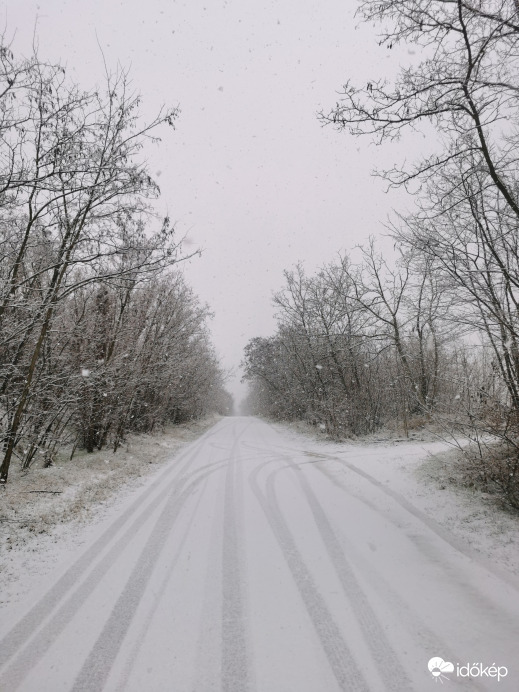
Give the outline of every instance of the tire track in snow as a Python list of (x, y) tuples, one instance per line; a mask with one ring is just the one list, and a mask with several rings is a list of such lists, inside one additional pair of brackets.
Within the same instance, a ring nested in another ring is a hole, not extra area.
[(222, 554), (223, 524), (222, 518), (224, 495), (223, 487), (225, 480), (223, 474), (213, 495), (214, 502), (211, 508), (210, 521), (211, 527), (208, 538), (208, 549), (205, 567), (203, 589), (201, 596), (201, 607), (197, 638), (193, 680), (190, 689), (194, 692), (221, 692), (221, 642), (222, 638), (221, 627), (222, 599)]
[[(294, 472), (310, 507), (315, 523), (342, 587), (343, 591), (351, 606), (377, 667), (386, 689), (398, 692), (412, 691), (412, 685), (394, 650), (390, 644), (353, 571), (347, 560), (341, 545), (322, 507), (302, 471), (294, 462), (288, 460), (288, 464)], [(272, 475), (268, 482), (273, 483)]]
[[(330, 454), (313, 452), (309, 453), (305, 449), (290, 447), (284, 445), (279, 447), (283, 452), (293, 454), (302, 454), (309, 456), (316, 457), (316, 461), (304, 462), (310, 464), (325, 476), (340, 489), (362, 502), (372, 509), (378, 512), (378, 508), (361, 495), (353, 493), (350, 489), (345, 487), (337, 478), (318, 465), (318, 460), (333, 461), (346, 468), (368, 481), (392, 499), (405, 510), (418, 519), (429, 529), (457, 551), (495, 575), (517, 591), (519, 591), (519, 578), (480, 556), (477, 552), (469, 548), (460, 540), (427, 514), (416, 507), (401, 494), (386, 485), (362, 469), (340, 457)], [(264, 423), (278, 436), (280, 432), (271, 424)], [(395, 526), (400, 527), (392, 521)]]
[[(383, 578), (369, 567), (367, 561), (354, 547), (350, 546), (355, 555), (355, 561), (358, 566), (362, 567), (367, 579), (373, 582), (377, 590), (384, 595), (385, 602), (391, 605), (406, 629), (424, 642), (422, 647), (424, 651), (450, 651), (450, 659), (459, 660), (463, 658), (421, 619), (410, 608)], [(412, 505), (403, 497), (363, 471), (359, 470), (361, 476), (365, 477), (387, 494), (395, 499), (404, 509), (408, 509), (417, 518), (425, 517), (424, 524), (434, 532), (441, 536), (429, 523), (437, 524)], [(323, 468), (313, 464), (312, 468), (316, 469), (338, 488), (368, 507), (377, 514), (381, 515), (379, 506), (347, 488)], [(487, 600), (483, 594), (475, 590), (466, 583), (460, 581), (458, 576), (450, 571), (456, 582), (461, 585), (465, 592), (470, 594), (478, 605)], [(473, 679), (458, 682), (465, 688), (482, 692), (486, 689), (480, 681)], [(431, 558), (422, 547), (408, 534), (408, 539), (413, 542), (418, 551), (427, 558)], [(443, 566), (445, 573), (447, 570), (441, 559), (444, 555), (436, 554), (434, 564)], [(330, 456), (317, 454), (325, 460), (329, 459), (343, 463), (340, 459)], [(386, 517), (397, 529), (401, 529), (400, 524), (393, 519)], [(465, 557), (471, 557), (463, 550), (459, 550)], [(449, 544), (455, 547), (454, 542), (447, 540)], [(355, 470), (352, 464), (345, 464)], [(498, 618), (501, 614), (495, 611)], [(490, 609), (495, 610), (490, 603)], [(399, 496), (403, 503), (399, 503)], [(516, 623), (511, 621), (512, 626)]]
[[(355, 564), (362, 572), (366, 582), (370, 582), (372, 586), (383, 598), (385, 605), (389, 606), (395, 613), (401, 627), (411, 634), (414, 640), (420, 642), (420, 649), (425, 652), (431, 652), (450, 651), (450, 660), (463, 660), (455, 649), (438, 636), (428, 625), (426, 621), (419, 617), (390, 585), (379, 571), (375, 570), (365, 557), (348, 540), (348, 548), (354, 557)], [(468, 684), (473, 692), (484, 692), (485, 688), (475, 678), (468, 681), (457, 680), (462, 689), (467, 689)]]
[[(452, 647), (448, 645), (420, 619), (380, 576), (369, 569), (366, 577), (374, 582), (378, 591), (383, 593), (385, 598), (390, 601), (394, 610), (398, 612), (398, 617), (405, 619), (405, 627), (415, 635), (425, 640), (424, 650), (430, 651), (451, 650), (451, 658), (461, 660)], [(313, 452), (309, 455), (318, 457), (322, 460), (333, 460), (345, 465), (363, 477), (392, 498), (404, 509), (423, 521), (426, 526), (467, 557), (473, 558), (468, 552), (460, 547), (457, 540), (449, 535), (440, 525), (416, 508), (401, 495), (354, 465), (336, 457)], [(421, 553), (435, 564), (443, 564), (444, 570), (472, 597), (475, 603), (486, 601), (485, 596), (465, 582), (460, 582), (458, 575), (442, 563), (440, 552), (433, 553), (434, 549), (425, 538), (425, 546), (420, 536), (407, 535)], [(354, 497), (379, 515), (380, 507), (346, 487), (333, 476), (314, 462), (303, 462), (303, 464), (310, 464), (347, 495)], [(392, 649), (388, 643), (389, 648), (385, 654), (386, 660), (391, 661), (390, 667), (381, 666), (380, 673), (385, 669), (404, 676), (406, 685), (412, 684), (399, 664), (395, 653), (389, 654)], [(298, 473), (302, 465), (294, 462), (285, 454), (288, 465), (298, 474), (299, 482), (306, 485), (309, 492), (314, 495), (302, 472)], [(413, 688), (397, 682), (386, 676), (385, 683), (386, 689), (404, 690)], [(352, 599), (354, 613), (363, 597), (365, 605), (372, 610), (359, 584), (360, 593)], [(462, 681), (464, 690), (468, 684), (473, 691), (486, 689), (478, 680)], [(355, 563), (361, 565), (366, 572), (367, 563), (357, 550)], [(363, 630), (371, 619), (369, 615), (367, 621), (365, 612), (357, 619)], [(321, 506), (316, 513), (323, 518), (325, 523), (329, 523)], [(380, 642), (367, 638), (370, 648), (373, 641), (380, 654)], [(284, 448), (285, 452), (310, 454), (304, 451)], [(346, 560), (344, 550), (335, 534), (338, 548)], [(500, 614), (489, 601), (487, 605), (499, 618)], [(401, 526), (390, 517), (390, 522), (400, 530)], [(317, 527), (321, 532), (320, 522), (316, 520)], [(482, 566), (489, 567), (481, 561)], [(509, 621), (513, 627), (515, 622)], [(351, 576), (357, 581), (352, 572)], [(329, 553), (333, 563), (333, 556)]]
[[(435, 534), (457, 551), (474, 561), (504, 581), (513, 588), (519, 591), (519, 579), (515, 576), (484, 559), (474, 551), (470, 549), (460, 540), (427, 514), (416, 507), (401, 494), (386, 485), (362, 469), (339, 457), (321, 453), (311, 453), (323, 460), (334, 461), (360, 476), (376, 487), (392, 499), (405, 510), (416, 518)], [(353, 494), (336, 479), (317, 464), (313, 466), (341, 489), (349, 494)], [(354, 494), (356, 498), (368, 506), (374, 508), (364, 497)], [(293, 450), (305, 454), (305, 450)]]
[[(118, 677), (116, 688), (117, 692), (124, 692), (131, 677), (131, 674), (139, 651), (146, 637), (154, 617), (165, 593), (181, 554), (195, 519), (203, 497), (205, 488), (200, 489), (199, 495), (176, 552), (156, 592), (154, 592), (152, 604), (139, 624), (140, 630), (127, 656), (121, 672)], [(202, 479), (205, 487), (207, 481), (207, 476)]]
[(369, 688), (356, 662), (322, 596), (299, 550), (279, 508), (270, 476), (267, 482), (267, 491), (265, 497), (259, 487), (257, 477), (264, 464), (251, 473), (249, 480), (250, 486), (263, 511), (281, 550), (328, 661), (341, 691), (346, 692), (369, 692)]
[[(389, 665), (386, 669), (386, 674), (381, 676), (384, 681), (385, 689), (392, 690), (401, 690), (418, 689), (411, 686), (408, 675), (404, 672), (402, 667), (399, 663), (395, 664), (398, 660), (388, 642), (384, 632), (375, 613), (371, 608), (366, 594), (361, 590), (362, 599), (371, 611), (372, 618), (365, 611), (360, 613), (352, 607), (353, 611), (366, 639), (366, 642), (369, 646), (371, 637), (373, 621), (374, 620), (375, 636), (382, 635), (382, 639), (371, 643), (372, 654), (379, 663), (380, 672), (383, 673), (384, 667), (383, 658), (389, 661)], [(397, 595), (397, 601), (392, 600), (392, 607), (398, 611), (400, 617), (398, 605), (403, 605), (405, 606), (403, 615), (406, 621), (404, 625), (412, 636), (416, 636), (423, 639), (424, 635), (429, 646), (424, 646), (424, 651), (447, 650), (441, 639), (427, 627), (426, 623), (422, 622), (412, 611), (408, 611), (407, 605), (400, 601)], [(258, 453), (260, 458), (270, 459), (264, 462), (251, 476), (257, 477), (261, 469), (282, 459), (286, 462), (287, 468), (292, 467), (299, 468), (298, 464), (293, 462), (287, 453), (296, 454), (300, 454), (302, 450), (295, 450), (288, 448), (283, 449), (284, 453), (278, 453), (277, 457), (273, 457), (272, 454), (265, 454), (266, 449), (255, 444), (245, 443), (244, 445), (252, 452), (254, 451)], [(470, 689), (479, 690), (484, 689), (478, 681), (473, 680), (468, 683)], [(339, 540), (338, 535), (334, 532), (339, 550), (342, 554), (344, 559), (346, 559), (345, 551)], [(267, 482), (274, 488), (273, 478), (279, 471), (273, 470)], [(358, 592), (349, 595), (353, 607), (355, 601), (358, 596)], [(378, 574), (373, 574), (378, 580), (377, 584), (380, 588), (380, 582), (385, 583), (381, 579)], [(460, 686), (467, 690), (467, 686), (464, 681)], [(274, 496), (280, 516), (279, 504)], [(348, 489), (341, 487), (343, 491), (348, 492)], [(329, 539), (327, 548), (331, 547)], [(456, 658), (453, 651), (451, 657)], [(267, 511), (262, 507), (266, 516)], [(322, 506), (320, 510), (324, 513)], [(261, 501), (259, 497), (258, 498), (261, 506)], [(326, 514), (324, 514), (325, 519), (327, 520)], [(373, 507), (376, 512), (377, 507)], [(358, 582), (353, 574), (353, 578)]]
[[(174, 478), (172, 482), (186, 470), (200, 451), (195, 446), (202, 440), (206, 440), (218, 433), (222, 426), (221, 423), (216, 431), (214, 426), (174, 459), (175, 465), (171, 464), (164, 470), (158, 476), (144, 492), (140, 493), (137, 498), (90, 546), (58, 580), (47, 592), (18, 622), (0, 641), (0, 668), (6, 664), (27, 642), (71, 590), (83, 579), (95, 560), (106, 547), (116, 538), (120, 530), (124, 528), (128, 520), (143, 509), (143, 505), (164, 482), (174, 473)], [(185, 462), (179, 470), (177, 464), (185, 460)], [(159, 497), (163, 497), (166, 491), (160, 491)], [(157, 498), (150, 502), (155, 505)]]
[[(451, 535), (440, 525), (408, 502), (406, 498), (355, 466), (334, 457), (324, 457), (340, 462), (367, 480), (397, 502), (400, 507), (414, 516), (429, 530), (466, 558), (475, 563), (516, 590), (518, 589), (517, 578), (513, 575), (505, 573), (470, 550), (460, 541)], [(458, 572), (451, 567), (444, 554), (438, 550), (426, 535), (422, 536), (406, 532), (407, 537), (421, 555), (431, 564), (440, 566), (452, 585), (481, 608), (483, 604), (488, 613), (494, 613), (496, 617), (503, 617), (502, 613), (497, 609), (492, 601), (479, 589), (460, 576)], [(351, 491), (325, 470), (314, 464), (314, 467), (344, 492), (352, 496), (380, 515), (380, 507), (360, 494)], [(402, 526), (395, 518), (384, 514), (385, 518), (400, 531)], [(517, 630), (517, 622), (510, 618), (508, 625)]]
[(134, 614), (147, 587), (153, 571), (178, 516), (192, 493), (208, 475), (215, 472), (211, 470), (190, 482), (182, 492), (175, 492), (168, 500), (152, 530), (144, 548), (121, 594), (117, 600), (100, 634), (76, 679), (71, 692), (98, 692), (103, 689), (113, 664), (132, 621)]
[(234, 438), (227, 469), (224, 493), (222, 558), (222, 691), (227, 692), (247, 692), (254, 688), (251, 680), (246, 619), (246, 601), (244, 592), (243, 563), (244, 551), (242, 535), (243, 520), (242, 515), (242, 483), (241, 460), (237, 462), (237, 454), (240, 436), (244, 434), (247, 426)]
[[(344, 593), (350, 605), (370, 650), (386, 689), (405, 692), (406, 690), (413, 691), (412, 683), (389, 642), (377, 617), (370, 605), (366, 595), (354, 574), (343, 549), (323, 509), (298, 464), (287, 455), (286, 452), (278, 455), (278, 461), (281, 457), (293, 471), (305, 495), (314, 518), (315, 523), (332, 564), (341, 584)], [(442, 650), (442, 646), (436, 636), (429, 631), (430, 639), (436, 643), (429, 650)], [(273, 486), (273, 480), (278, 471), (273, 471), (267, 481), (267, 486)], [(423, 632), (424, 624), (417, 621), (414, 626), (419, 625), (414, 631)]]
[[(74, 584), (69, 587), (62, 598), (58, 599), (54, 613), (39, 629), (35, 627), (36, 634), (32, 637), (33, 632), (30, 633), (20, 645), (16, 639), (17, 648), (11, 647), (11, 651), (3, 651), (7, 667), (1, 673), (0, 678), (6, 690), (15, 690), (34, 666), (41, 660), (57, 638), (74, 617), (126, 547), (141, 525), (150, 517), (169, 494), (168, 504), (181, 495), (181, 490), (189, 477), (201, 473), (195, 470), (176, 488), (177, 479), (175, 478), (160, 492), (134, 520), (109, 550), (74, 591), (67, 598), (67, 591), (71, 590)], [(35, 618), (38, 612), (50, 607), (44, 596), (44, 604), (38, 603), (30, 612), (31, 619)], [(214, 470), (206, 470), (201, 478), (197, 478), (190, 483), (190, 488), (203, 480), (205, 476), (210, 474)], [(69, 571), (74, 570), (74, 577), (78, 564), (84, 565), (84, 554)], [(85, 553), (91, 555), (92, 547)], [(76, 582), (79, 582), (81, 575), (77, 575)], [(121, 515), (128, 519), (127, 512)], [(24, 621), (24, 630), (29, 620)], [(120, 518), (115, 522), (119, 527)], [(7, 642), (10, 635), (6, 635)], [(52, 588), (53, 593), (57, 587)]]
[[(383, 578), (383, 577), (373, 570), (365, 559), (354, 547), (350, 545), (350, 549), (355, 555), (355, 564), (362, 567), (367, 579), (374, 583), (376, 590), (384, 595), (385, 599), (389, 601), (393, 609), (398, 615), (399, 619), (405, 619), (405, 627), (413, 636), (420, 637), (424, 642), (423, 651), (444, 651), (448, 649), (446, 643), (433, 632), (424, 621), (417, 616)], [(347, 494), (351, 495), (368, 506), (378, 514), (378, 509), (373, 503), (365, 501), (337, 482), (337, 480), (313, 462), (304, 462), (304, 464), (312, 464), (312, 468), (319, 470), (327, 479)], [(262, 468), (267, 465), (283, 458), (289, 468), (299, 469), (300, 465), (292, 461), (287, 453), (300, 453), (302, 451), (284, 447), (282, 453), (262, 464)], [(395, 683), (391, 688), (392, 680), (387, 680), (388, 689), (405, 690), (405, 687), (401, 687), (400, 683)], [(346, 560), (345, 554), (339, 540), (335, 534), (335, 538), (339, 543), (339, 549)], [(249, 449), (261, 452), (261, 448), (248, 444)], [(474, 690), (482, 690), (481, 685), (473, 681)], [(369, 604), (363, 591), (361, 600)], [(387, 670), (394, 670), (393, 662), (395, 657)], [(352, 599), (352, 610), (356, 602)], [(277, 433), (276, 428), (269, 427)], [(408, 676), (404, 673), (404, 681)], [(368, 645), (370, 640), (368, 635)], [(388, 653), (386, 649), (386, 657)]]

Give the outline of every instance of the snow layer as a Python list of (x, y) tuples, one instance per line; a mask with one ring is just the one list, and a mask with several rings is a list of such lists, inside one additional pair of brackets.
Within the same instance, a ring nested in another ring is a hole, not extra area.
[(18, 601), (40, 581), (42, 577), (89, 539), (90, 532), (103, 519), (110, 519), (128, 494), (137, 491), (149, 476), (155, 473), (187, 444), (193, 441), (218, 420), (219, 416), (212, 416), (200, 421), (174, 426), (163, 434), (133, 436), (114, 454), (108, 449), (91, 454), (78, 453), (69, 461), (70, 452), (61, 454), (56, 464), (46, 469), (35, 467), (25, 474), (17, 465), (12, 468), (8, 484), (0, 488), (0, 609), (10, 603)]
[[(511, 515), (498, 515), (501, 532), (496, 535), (492, 517), (477, 509), (478, 499), (446, 489), (427, 478), (445, 450), (442, 442), (340, 445), (317, 441), (285, 427), (247, 418), (223, 419), (112, 508), (101, 522), (82, 533), (83, 546), (72, 555), (63, 550), (61, 567), (25, 599), (2, 610), (0, 626), (0, 679), (6, 690), (48, 690), (147, 690), (261, 692), (334, 692), (338, 690), (426, 690), (439, 680), (428, 669), (428, 660), (442, 658), (444, 675), (461, 690), (519, 690), (517, 647), (519, 640), (519, 596), (516, 557), (517, 526)], [(507, 667), (507, 677), (457, 676), (458, 669), (477, 662), (487, 671)], [(477, 539), (469, 525), (470, 511), (478, 520)]]

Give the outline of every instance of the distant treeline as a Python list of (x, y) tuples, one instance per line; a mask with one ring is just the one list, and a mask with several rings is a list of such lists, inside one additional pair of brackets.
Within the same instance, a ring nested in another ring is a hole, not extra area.
[(473, 408), (490, 395), (504, 398), (504, 386), (484, 357), (485, 349), (464, 345), (460, 337), (464, 330), (456, 321), (453, 296), (443, 290), (438, 275), (433, 272), (430, 264), (419, 261), (417, 266), (408, 258), (402, 258), (392, 270), (372, 243), (363, 253), (363, 261), (355, 265), (345, 256), (308, 277), (301, 265), (285, 273), (285, 288), (274, 297), (278, 326), (274, 337), (253, 339), (245, 349), (245, 378), (251, 383), (247, 404), (250, 411), (285, 420), (306, 420), (320, 426), (336, 437), (370, 434), (387, 424), (408, 431), (409, 425), (424, 424), (432, 412), (452, 413)]

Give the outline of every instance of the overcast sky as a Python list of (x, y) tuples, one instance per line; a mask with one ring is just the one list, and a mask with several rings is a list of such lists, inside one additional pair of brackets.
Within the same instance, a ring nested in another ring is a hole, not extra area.
[[(146, 153), (162, 191), (161, 204), (183, 233), (189, 230), (190, 248), (203, 247), (203, 255), (184, 268), (189, 283), (216, 314), (211, 324), (214, 343), (225, 367), (238, 367), (244, 346), (252, 336), (268, 336), (274, 328), (271, 294), (283, 285), (282, 271), (302, 260), (309, 271), (382, 231), (389, 209), (403, 199), (401, 194), (386, 194), (383, 182), (370, 176), (371, 169), (403, 160), (402, 145), (378, 147), (319, 124), (317, 112), (334, 106), (340, 86), (350, 77), (362, 85), (371, 79), (394, 73), (408, 54), (377, 46), (376, 28), (357, 25), (354, 0), (277, 0), (273, 2), (174, 0), (10, 0), (2, 3), (6, 33), (16, 54), (29, 54), (35, 33), (41, 58), (63, 61), (70, 76), (88, 88), (102, 81), (104, 71), (100, 45), (109, 67), (129, 67), (135, 89), (143, 95), (142, 112), (151, 116), (164, 103), (182, 109), (175, 131), (164, 129), (162, 142)], [(237, 376), (228, 387), (239, 399), (242, 391)]]

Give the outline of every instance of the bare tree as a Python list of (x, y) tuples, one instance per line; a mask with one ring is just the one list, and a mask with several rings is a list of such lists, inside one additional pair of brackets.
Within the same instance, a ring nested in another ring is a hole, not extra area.
[[(166, 266), (175, 260), (176, 248), (172, 230), (167, 219), (151, 237), (144, 229), (145, 199), (157, 195), (158, 189), (137, 156), (144, 142), (161, 123), (172, 124), (176, 111), (163, 111), (149, 123), (140, 124), (137, 110), (139, 99), (130, 92), (127, 74), (123, 72), (107, 77), (105, 92), (85, 92), (69, 82), (61, 66), (47, 66), (35, 58), (16, 65), (10, 54), (4, 52), (2, 125), (11, 135), (2, 138), (1, 149), (3, 191), (0, 209), (0, 245), (3, 257), (0, 297), (0, 345), (2, 349), (0, 380), (0, 394), (4, 397), (3, 460), (0, 469), (0, 482), (5, 483), (14, 450), (18, 443), (38, 372), (38, 367), (58, 304), (81, 285), (110, 279), (114, 277)], [(11, 103), (15, 88), (17, 107)]]
[[(471, 391), (457, 422), (466, 430), (470, 427), (478, 438), (485, 432), (503, 443), (504, 475), (509, 498), (517, 497), (517, 490), (510, 489), (510, 478), (514, 477), (518, 455), (519, 399), (518, 282), (519, 181), (518, 170), (519, 133), (517, 116), (519, 105), (519, 15), (516, 0), (496, 0), (484, 4), (457, 0), (365, 0), (359, 10), (365, 20), (383, 23), (380, 45), (390, 49), (396, 44), (417, 44), (425, 58), (402, 69), (393, 84), (375, 80), (365, 90), (348, 82), (336, 107), (322, 119), (356, 135), (370, 135), (379, 142), (396, 138), (409, 127), (437, 133), (437, 153), (419, 160), (410, 168), (394, 168), (380, 173), (391, 185), (404, 186), (416, 194), (415, 210), (391, 224), (404, 252), (425, 258), (451, 302), (451, 323), (457, 322), (459, 329), (478, 335), (483, 350), (479, 361), (485, 362), (484, 350), (487, 345), (494, 352), (490, 371), (483, 374), (478, 383), (460, 373), (459, 384), (470, 379), (477, 388)], [(485, 383), (490, 377), (498, 377), (505, 387), (492, 386), (492, 398)]]
[(366, 21), (382, 23), (384, 29), (379, 42), (386, 50), (400, 43), (414, 44), (422, 48), (425, 58), (417, 64), (402, 68), (394, 84), (374, 80), (365, 88), (346, 83), (340, 100), (328, 115), (322, 114), (323, 121), (347, 129), (355, 135), (366, 134), (373, 136), (380, 142), (398, 137), (405, 128), (431, 124), (435, 127), (443, 144), (441, 152), (419, 161), (409, 170), (395, 169), (382, 173), (393, 185), (407, 184), (414, 180), (423, 181), (453, 161), (459, 166), (476, 164), (495, 188), (513, 215), (519, 216), (516, 179), (517, 161), (517, 129), (513, 118), (505, 121), (517, 111), (519, 95), (517, 80), (519, 61), (519, 17), (515, 0), (497, 0), (482, 4), (456, 0), (447, 3), (442, 0), (367, 0), (360, 5), (360, 14)]

